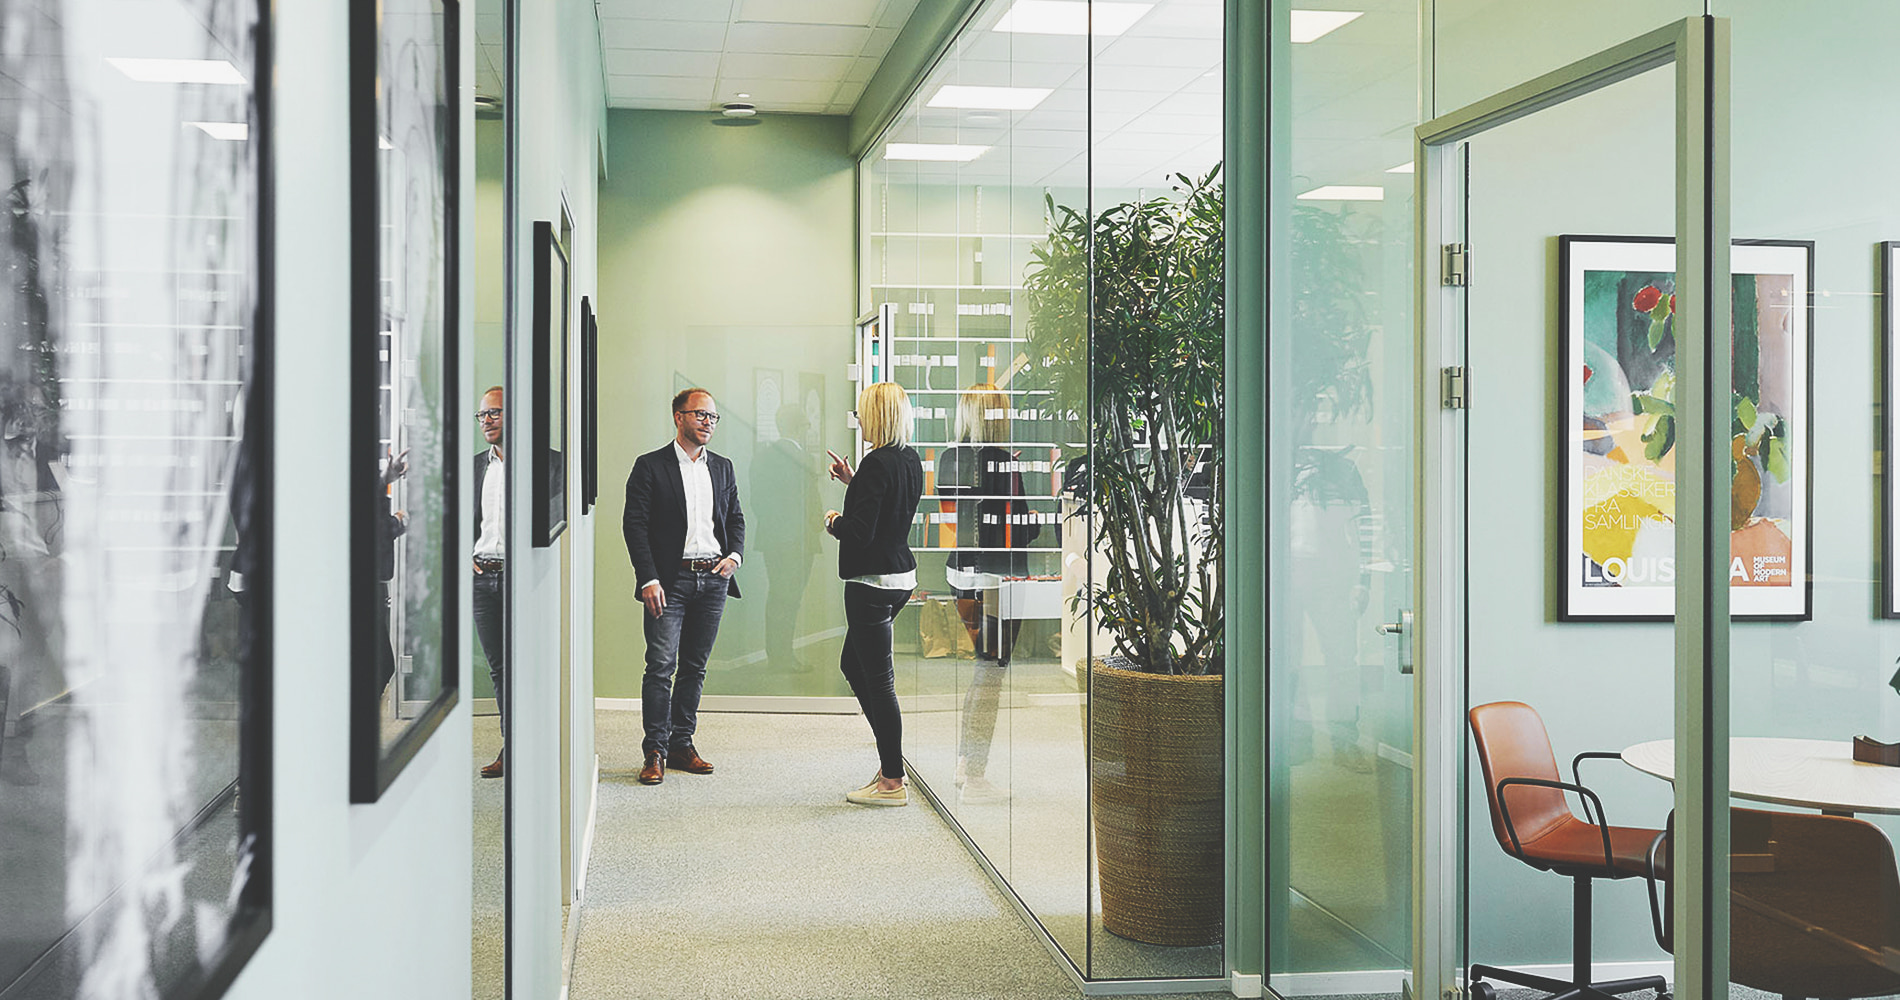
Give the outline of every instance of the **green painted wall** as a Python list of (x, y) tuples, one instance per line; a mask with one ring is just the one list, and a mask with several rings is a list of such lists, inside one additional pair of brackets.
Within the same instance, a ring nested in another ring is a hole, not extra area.
[[(830, 633), (842, 624), (831, 548), (815, 544), (816, 512), (753, 476), (753, 459), (774, 437), (780, 400), (802, 399), (814, 417), (808, 453), (845, 447), (851, 384), (845, 380), (854, 314), (854, 163), (847, 150), (847, 118), (765, 115), (755, 127), (723, 127), (703, 113), (613, 110), (608, 115), (608, 177), (600, 191), (600, 530), (596, 545), (596, 695), (638, 698), (645, 649), (635, 582), (620, 532), (625, 480), (636, 456), (671, 441), (670, 398), (680, 386), (703, 385), (714, 391), (724, 418), (710, 447), (734, 461), (748, 520), (748, 551), (738, 579), (747, 597), (729, 604), (709, 670), (706, 694), (849, 696), (833, 664), (838, 642)], [(803, 572), (782, 574), (803, 598), (791, 613), (801, 663), (772, 662), (764, 654), (771, 547), (804, 538), (810, 557)], [(837, 507), (842, 490), (825, 483), (816, 500)]]

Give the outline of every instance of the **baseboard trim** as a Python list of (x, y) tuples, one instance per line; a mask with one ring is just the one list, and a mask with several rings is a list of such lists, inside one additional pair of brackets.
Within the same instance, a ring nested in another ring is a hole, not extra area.
[(500, 715), (497, 699), (490, 697), (485, 698), (474, 698), (470, 700), (472, 714), (478, 716), (496, 716)]
[[(851, 697), (731, 695), (704, 695), (700, 703), (700, 712), (787, 714), (816, 714), (855, 715), (861, 713), (856, 699)], [(596, 709), (615, 711), (640, 711), (641, 698), (596, 697)]]
[(580, 874), (574, 890), (574, 901), (576, 905), (580, 904), (584, 899), (591, 859), (591, 855), (595, 840), (598, 806), (598, 795), (601, 769), (599, 757), (597, 753), (593, 758), (592, 769), (593, 773), (592, 778), (588, 815), (584, 831), (580, 861)]
[[(1376, 995), (1400, 996), (1410, 975), (1408, 970), (1390, 969), (1342, 972), (1274, 974), (1268, 984), (1275, 994), (1284, 997)], [(1593, 963), (1593, 975), (1598, 981), (1658, 976), (1672, 982), (1674, 969), (1672, 960)], [(1569, 963), (1508, 966), (1515, 971), (1557, 979), (1568, 979), (1573, 969)]]
[(1265, 995), (1264, 990), (1263, 978), (1260, 974), (1248, 974), (1236, 972), (1231, 972), (1228, 978), (1229, 990), (1235, 998), (1261, 998)]

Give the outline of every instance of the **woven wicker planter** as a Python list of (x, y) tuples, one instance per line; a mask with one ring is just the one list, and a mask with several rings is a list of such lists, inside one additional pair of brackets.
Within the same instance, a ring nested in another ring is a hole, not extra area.
[(1205, 946), (1221, 941), (1223, 910), (1223, 705), (1221, 677), (1148, 674), (1116, 668), (1098, 660), (1093, 665), (1091, 762), (1093, 820), (1104, 927), (1119, 936), (1147, 943), (1174, 946)]

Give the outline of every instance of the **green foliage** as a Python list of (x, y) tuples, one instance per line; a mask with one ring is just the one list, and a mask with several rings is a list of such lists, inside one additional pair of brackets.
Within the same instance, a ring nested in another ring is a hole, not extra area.
[[(1093, 217), (1047, 198), (1049, 240), (1036, 247), (1025, 285), (1032, 356), (1040, 360), (1034, 383), (1052, 390), (1055, 409), (1069, 416), (1088, 440), (1086, 504), (1093, 514), (1093, 544), (1109, 564), (1105, 583), (1078, 596), (1134, 668), (1150, 673), (1221, 673), (1224, 635), (1224, 204), (1218, 166), (1199, 179), (1178, 174), (1173, 195), (1116, 205)], [(1188, 485), (1198, 474), (1212, 498), (1204, 503), (1188, 497)]]

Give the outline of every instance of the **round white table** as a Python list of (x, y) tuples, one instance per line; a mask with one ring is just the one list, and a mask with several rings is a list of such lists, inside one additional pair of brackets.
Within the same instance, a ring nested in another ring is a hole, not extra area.
[[(1730, 740), (1730, 794), (1740, 799), (1817, 809), (1830, 815), (1877, 814), (1900, 814), (1900, 768), (1853, 761), (1851, 741), (1816, 740), (1766, 737), (1735, 737)], [(1673, 739), (1639, 743), (1621, 750), (1621, 759), (1633, 768), (1672, 782), (1675, 764)]]

